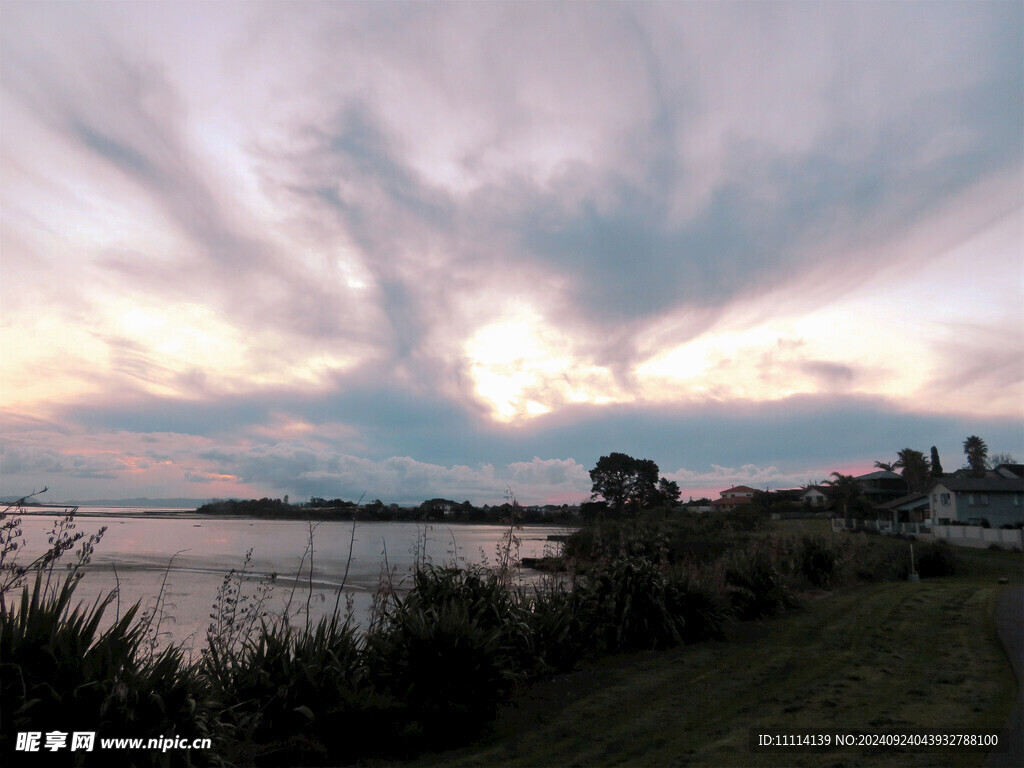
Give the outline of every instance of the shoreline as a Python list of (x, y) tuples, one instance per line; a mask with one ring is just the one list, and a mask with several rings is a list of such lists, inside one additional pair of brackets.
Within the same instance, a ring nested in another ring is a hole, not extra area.
[[(503, 521), (442, 519), (383, 519), (371, 517), (318, 514), (287, 515), (271, 514), (262, 515), (221, 513), (217, 514), (201, 513), (196, 510), (175, 510), (154, 508), (150, 511), (140, 507), (84, 507), (73, 505), (33, 505), (20, 508), (15, 514), (22, 516), (52, 517), (55, 511), (76, 510), (73, 517), (112, 517), (160, 519), (241, 520), (278, 520), (300, 522), (410, 523), (417, 524), (480, 525), (495, 527), (507, 527), (511, 524), (507, 519)], [(540, 526), (556, 528), (579, 528), (579, 522), (543, 521), (522, 521), (519, 526)]]

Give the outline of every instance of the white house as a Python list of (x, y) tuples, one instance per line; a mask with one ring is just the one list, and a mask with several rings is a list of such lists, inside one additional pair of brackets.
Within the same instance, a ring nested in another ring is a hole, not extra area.
[(984, 521), (994, 528), (1024, 521), (1024, 478), (1002, 476), (993, 472), (984, 477), (973, 477), (961, 475), (948, 476), (937, 479), (929, 490), (929, 510), (932, 525), (947, 525), (954, 522), (980, 524)]
[(802, 502), (812, 507), (823, 508), (826, 504), (828, 499), (826, 494), (820, 486), (811, 485), (804, 490), (800, 498)]

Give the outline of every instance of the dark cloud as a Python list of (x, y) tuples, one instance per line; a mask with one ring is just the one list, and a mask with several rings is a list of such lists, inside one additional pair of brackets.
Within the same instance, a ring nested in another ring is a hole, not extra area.
[(98, 479), (116, 479), (128, 468), (112, 454), (104, 455), (91, 455), (72, 452), (63, 452), (48, 447), (15, 445), (0, 447), (0, 473), (9, 477), (21, 475), (33, 476), (48, 475), (63, 475), (75, 478)]
[(829, 390), (838, 386), (844, 386), (852, 383), (857, 376), (851, 366), (825, 361), (807, 361), (800, 366), (803, 371), (820, 380), (824, 385), (824, 389)]
[[(670, 404), (587, 406), (570, 406), (520, 425), (502, 425), (468, 414), (458, 403), (382, 382), (376, 386), (349, 381), (347, 389), (313, 395), (279, 393), (276, 397), (232, 397), (204, 403), (172, 403), (153, 397), (132, 402), (123, 399), (116, 406), (82, 405), (63, 414), (66, 421), (96, 432), (153, 432), (173, 430), (207, 437), (221, 447), (204, 450), (202, 460), (217, 463), (221, 472), (272, 482), (283, 490), (298, 488), (293, 483), (318, 472), (337, 473), (325, 456), (363, 457), (366, 462), (380, 462), (399, 456), (441, 467), (491, 465), (502, 470), (533, 458), (569, 460), (589, 469), (600, 456), (614, 450), (654, 459), (666, 472), (682, 468), (699, 471), (710, 466), (773, 465), (787, 472), (807, 467), (839, 465), (909, 445), (956, 448), (967, 434), (984, 434), (989, 443), (1020, 453), (1024, 427), (1019, 419), (934, 415), (906, 411), (900, 403), (863, 397), (800, 396), (774, 402), (709, 403), (683, 407)], [(287, 443), (283, 453), (259, 435), (283, 414), (315, 425), (300, 447)], [(236, 461), (238, 442), (263, 446), (254, 454), (248, 453), (245, 472)]]

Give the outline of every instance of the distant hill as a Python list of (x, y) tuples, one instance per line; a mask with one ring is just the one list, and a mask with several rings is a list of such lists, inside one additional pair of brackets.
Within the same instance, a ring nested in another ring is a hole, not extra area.
[[(123, 507), (164, 508), (184, 508), (193, 509), (216, 500), (209, 498), (156, 498), (140, 497), (124, 499), (98, 499), (57, 501), (38, 496), (32, 500), (43, 506), (100, 506)], [(11, 503), (16, 501), (21, 497), (0, 497), (0, 503)]]

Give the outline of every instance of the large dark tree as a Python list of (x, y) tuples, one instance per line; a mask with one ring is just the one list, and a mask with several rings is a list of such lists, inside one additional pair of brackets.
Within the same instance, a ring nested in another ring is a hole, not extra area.
[(630, 500), (634, 506), (643, 509), (657, 505), (662, 500), (658, 491), (659, 473), (659, 466), (652, 460), (639, 458), (636, 462), (636, 478), (634, 482), (632, 497)]
[(936, 446), (931, 446), (931, 458), (930, 462), (931, 466), (931, 476), (936, 477), (941, 477), (943, 474), (943, 470), (939, 456), (938, 451)]
[(657, 483), (659, 470), (656, 463), (648, 459), (637, 459), (622, 453), (612, 453), (607, 456), (602, 456), (593, 470), (589, 473), (593, 484), (592, 488), (593, 498), (601, 497), (620, 514), (628, 508), (637, 509), (653, 505), (658, 499)]
[(987, 462), (988, 448), (985, 442), (979, 436), (973, 435), (965, 439), (963, 445), (963, 449), (966, 456), (968, 465), (975, 476), (983, 476), (987, 467)]
[(678, 483), (671, 481), (662, 476), (658, 484), (658, 491), (663, 502), (671, 506), (678, 504), (681, 493)]

